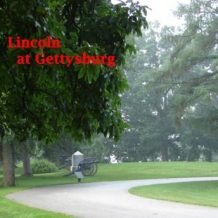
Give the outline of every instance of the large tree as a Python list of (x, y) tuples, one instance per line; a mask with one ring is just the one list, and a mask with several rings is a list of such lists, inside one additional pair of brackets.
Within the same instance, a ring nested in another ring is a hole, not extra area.
[[(123, 114), (130, 126), (118, 144), (114, 149), (118, 157), (128, 157), (129, 160), (146, 160), (161, 155), (163, 160), (197, 160), (204, 155), (208, 161), (212, 159), (210, 153), (217, 151), (216, 139), (217, 123), (217, 62), (218, 58), (217, 54), (217, 1), (196, 1), (192, 0), (190, 5), (181, 5), (176, 14), (184, 17), (185, 24), (183, 29), (177, 30), (172, 27), (164, 27), (161, 31), (158, 25), (150, 25), (149, 29), (143, 37), (136, 40), (136, 44), (138, 51), (134, 59), (131, 60), (126, 72), (130, 85), (130, 90), (123, 97)], [(194, 150), (196, 155), (192, 155)]]
[[(184, 146), (188, 145), (191, 155), (187, 154), (189, 159), (195, 160), (199, 158), (201, 148), (206, 148), (207, 151), (212, 152), (217, 150), (217, 146), (215, 142), (217, 138), (217, 102), (218, 56), (217, 38), (218, 18), (218, 5), (216, 0), (192, 0), (188, 5), (180, 5), (177, 11), (177, 15), (184, 18), (184, 29), (179, 32), (168, 37), (168, 39), (174, 46), (169, 58), (164, 62), (159, 76), (157, 82), (165, 83), (167, 87), (173, 90), (173, 101), (172, 106), (177, 127), (181, 137), (181, 142)], [(196, 157), (192, 155), (195, 149)], [(207, 155), (206, 159), (210, 160), (211, 158)]]
[(176, 133), (171, 112), (171, 107), (172, 91), (167, 86), (155, 81), (159, 76), (160, 72), (159, 71), (163, 63), (170, 54), (173, 45), (165, 40), (168, 36), (174, 32), (174, 27), (163, 27), (162, 29), (158, 23), (150, 23), (149, 30), (144, 33), (142, 37), (134, 39), (138, 51), (134, 57), (135, 58), (130, 57), (126, 69), (127, 76), (130, 86), (129, 91), (124, 94), (122, 98), (122, 112), (129, 126), (121, 138), (121, 139), (113, 149), (116, 156), (127, 161), (145, 161), (149, 159), (155, 160), (156, 158), (161, 156), (163, 160), (168, 160), (170, 150), (173, 146), (174, 140), (170, 136)]
[(171, 40), (176, 44), (172, 52), (169, 60), (165, 62), (163, 69), (164, 72), (162, 76), (165, 80), (171, 82), (176, 80), (177, 98), (175, 100), (175, 106), (177, 106), (177, 116), (179, 120), (185, 112), (186, 109), (191, 106), (196, 106), (200, 100), (215, 102), (215, 98), (217, 91), (217, 63), (218, 58), (217, 47), (218, 7), (216, 0), (212, 0), (202, 1), (192, 0), (189, 5), (180, 5), (180, 6), (177, 12), (178, 16), (184, 17), (185, 23), (185, 30), (180, 34), (175, 34), (171, 36)]
[[(42, 0), (24, 1), (2, 0), (0, 4), (0, 54), (1, 58), (0, 67), (0, 122), (3, 152), (4, 186), (10, 186), (15, 184), (13, 168), (13, 150), (11, 144), (7, 142), (7, 135), (12, 134), (21, 142), (29, 138), (52, 140), (61, 132), (68, 132), (77, 140), (91, 137), (96, 132), (112, 138), (118, 138), (125, 125), (122, 119), (120, 111), (120, 94), (126, 88), (126, 80), (121, 67), (125, 60), (125, 54), (131, 47), (126, 41), (126, 36), (131, 33), (141, 34), (141, 28), (147, 26), (145, 17), (147, 9), (131, 1), (114, 5), (108, 0), (98, 0), (94, 1), (84, 0)], [(72, 66), (68, 68), (62, 65), (52, 66), (39, 65), (32, 63), (28, 65), (16, 65), (16, 56), (28, 54), (32, 57), (37, 53), (54, 54), (64, 53), (68, 55), (79, 54), (84, 51), (89, 54), (116, 55), (116, 67), (112, 69), (102, 65), (84, 65)], [(48, 35), (61, 40), (62, 48), (58, 50), (38, 49), (7, 49), (7, 36), (19, 36), (30, 39), (37, 38), (44, 38)]]

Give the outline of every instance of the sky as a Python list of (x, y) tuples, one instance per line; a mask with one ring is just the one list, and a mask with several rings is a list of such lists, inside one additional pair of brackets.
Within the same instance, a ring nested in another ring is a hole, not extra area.
[[(147, 19), (149, 21), (153, 21), (157, 20), (159, 21), (161, 25), (171, 25), (178, 26), (182, 24), (182, 20), (180, 20), (175, 16), (173, 15), (173, 11), (175, 11), (179, 3), (186, 3), (184, 4), (190, 3), (190, 0), (137, 0), (144, 5), (146, 5), (152, 9), (153, 10), (148, 10), (148, 14)], [(112, 0), (112, 2), (116, 3), (118, 1), (116, 0)]]

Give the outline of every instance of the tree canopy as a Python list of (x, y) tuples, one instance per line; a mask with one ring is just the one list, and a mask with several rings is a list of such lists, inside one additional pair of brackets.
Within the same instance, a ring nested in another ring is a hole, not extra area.
[[(117, 139), (125, 126), (120, 110), (120, 94), (125, 90), (127, 83), (121, 66), (125, 63), (125, 54), (132, 50), (132, 46), (126, 42), (126, 36), (132, 33), (140, 35), (142, 27), (147, 27), (146, 17), (146, 8), (130, 1), (114, 5), (108, 0), (91, 1), (87, 0), (44, 0), (22, 1), (3, 0), (0, 4), (0, 20), (1, 24), (0, 31), (0, 54), (1, 58), (0, 65), (0, 122), (1, 135), (13, 134), (18, 140), (23, 141), (29, 138), (52, 140), (62, 132), (68, 132), (77, 140), (89, 138), (95, 133), (102, 133), (106, 136)], [(16, 56), (28, 54), (32, 57), (37, 53), (52, 54), (64, 53), (69, 55), (80, 54), (84, 51), (88, 54), (116, 55), (116, 68), (111, 68), (101, 65), (75, 65), (68, 67), (59, 65), (55, 66), (38, 65), (34, 63), (27, 65), (16, 65)], [(33, 39), (45, 38), (49, 36), (60, 39), (62, 45), (61, 49), (7, 49), (7, 36), (19, 36), (24, 38)]]
[(130, 84), (130, 89), (127, 93), (123, 95), (123, 103), (122, 110), (129, 125), (129, 129), (124, 134), (120, 141), (112, 149), (120, 159), (132, 161), (163, 160), (197, 160), (201, 159), (212, 160), (212, 154), (217, 152), (217, 87), (218, 51), (217, 30), (218, 24), (217, 13), (217, 1), (210, 0), (204, 1), (192, 0), (190, 4), (181, 4), (176, 13), (179, 17), (184, 18), (184, 26), (179, 29), (167, 26), (161, 27), (158, 23), (149, 25), (149, 30), (144, 33), (142, 38), (136, 38), (136, 44), (138, 51), (134, 59), (130, 59), (126, 71), (128, 80)]

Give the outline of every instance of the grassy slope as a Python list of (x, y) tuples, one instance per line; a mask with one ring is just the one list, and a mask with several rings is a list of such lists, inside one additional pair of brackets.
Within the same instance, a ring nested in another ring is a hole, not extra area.
[(50, 212), (38, 209), (34, 209), (8, 200), (4, 198), (4, 194), (5, 195), (11, 192), (19, 191), (22, 190), (18, 188), (16, 189), (5, 189), (0, 191), (0, 217), (3, 218), (69, 218), (73, 216), (64, 215), (64, 214)]
[(209, 182), (195, 182), (183, 183), (171, 184), (159, 185), (145, 186), (134, 188), (130, 190), (130, 193), (140, 196), (145, 197), (156, 199), (172, 201), (193, 204), (208, 206), (218, 207), (218, 182), (216, 181), (213, 181)]
[(72, 183), (72, 177), (63, 177), (62, 173), (58, 174), (54, 174), (39, 176), (35, 176), (31, 178), (29, 178), (21, 177), (17, 178), (17, 187), (11, 188), (0, 188), (0, 217), (3, 218), (66, 218), (73, 217), (67, 215), (56, 213), (46, 211), (38, 209), (31, 208), (6, 199), (4, 196), (10, 193), (20, 191), (29, 188), (38, 186), (51, 185), (57, 184)]
[[(171, 162), (167, 163), (130, 163), (114, 165), (100, 165), (99, 170), (96, 176), (87, 178), (82, 182), (108, 181), (123, 180), (138, 179), (161, 178), (185, 177), (206, 176), (218, 176), (218, 163), (197, 163), (175, 162)], [(27, 207), (8, 200), (4, 196), (9, 193), (18, 191), (29, 188), (34, 187), (49, 185), (76, 183), (76, 179), (70, 176), (63, 176), (63, 172), (57, 172), (59, 173), (52, 174), (38, 175), (31, 178), (19, 177), (17, 179), (17, 188), (9, 188), (5, 189), (0, 187), (0, 217), (9, 218), (49, 218), (65, 218), (70, 217), (64, 215), (47, 212), (40, 210)], [(20, 171), (18, 168), (18, 174)], [(0, 183), (1, 185), (1, 178)]]
[(190, 177), (216, 176), (218, 176), (218, 163), (212, 163), (204, 162), (206, 163), (198, 162), (162, 162), (152, 163), (129, 163), (114, 165), (101, 165), (99, 171), (96, 176), (91, 179), (88, 179), (88, 181), (107, 181), (120, 180), (141, 179), (164, 178)]

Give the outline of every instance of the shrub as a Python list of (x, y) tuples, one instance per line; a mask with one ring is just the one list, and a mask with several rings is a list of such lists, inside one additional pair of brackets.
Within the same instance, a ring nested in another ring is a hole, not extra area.
[(55, 164), (45, 159), (36, 159), (31, 161), (31, 165), (33, 174), (48, 173), (54, 172), (57, 171), (57, 168)]

